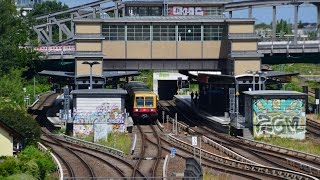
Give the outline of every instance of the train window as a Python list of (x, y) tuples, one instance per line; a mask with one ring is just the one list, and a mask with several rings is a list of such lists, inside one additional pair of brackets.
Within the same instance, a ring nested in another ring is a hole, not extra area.
[(136, 107), (144, 107), (144, 97), (136, 97)]
[(146, 97), (145, 104), (146, 107), (153, 107), (153, 97)]

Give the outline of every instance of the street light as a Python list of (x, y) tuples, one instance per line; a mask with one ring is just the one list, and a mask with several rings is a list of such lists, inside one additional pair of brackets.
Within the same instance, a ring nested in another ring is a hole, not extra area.
[(90, 89), (92, 89), (92, 67), (93, 65), (100, 64), (100, 63), (96, 61), (92, 62), (88, 62), (86, 61), (81, 64), (85, 64), (90, 65)]

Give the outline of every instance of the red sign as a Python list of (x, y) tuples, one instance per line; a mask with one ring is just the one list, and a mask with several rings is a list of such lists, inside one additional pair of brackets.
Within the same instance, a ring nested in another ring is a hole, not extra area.
[(170, 7), (170, 16), (205, 16), (206, 14), (206, 12), (205, 7), (188, 7), (176, 6), (172, 6), (174, 7)]

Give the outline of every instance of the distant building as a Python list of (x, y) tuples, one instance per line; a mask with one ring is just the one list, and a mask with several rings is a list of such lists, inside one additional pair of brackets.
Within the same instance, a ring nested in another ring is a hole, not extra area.
[[(0, 152), (0, 156), (13, 156), (14, 151), (15, 151), (18, 149), (14, 147), (17, 145), (13, 142), (17, 142), (17, 139), (21, 139), (21, 135), (13, 129), (5, 124), (4, 122), (0, 121), (0, 145), (1, 143)], [(19, 147), (19, 144), (18, 145)]]

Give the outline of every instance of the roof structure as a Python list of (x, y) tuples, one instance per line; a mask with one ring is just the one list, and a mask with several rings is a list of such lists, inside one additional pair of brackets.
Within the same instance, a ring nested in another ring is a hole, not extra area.
[(249, 95), (303, 95), (307, 96), (307, 94), (295, 91), (291, 91), (275, 90), (261, 90), (257, 91), (245, 91), (242, 93)]
[(4, 122), (1, 120), (0, 121), (0, 127), (4, 128), (7, 132), (8, 131), (11, 136), (21, 139), (24, 137), (18, 132), (9, 126)]

